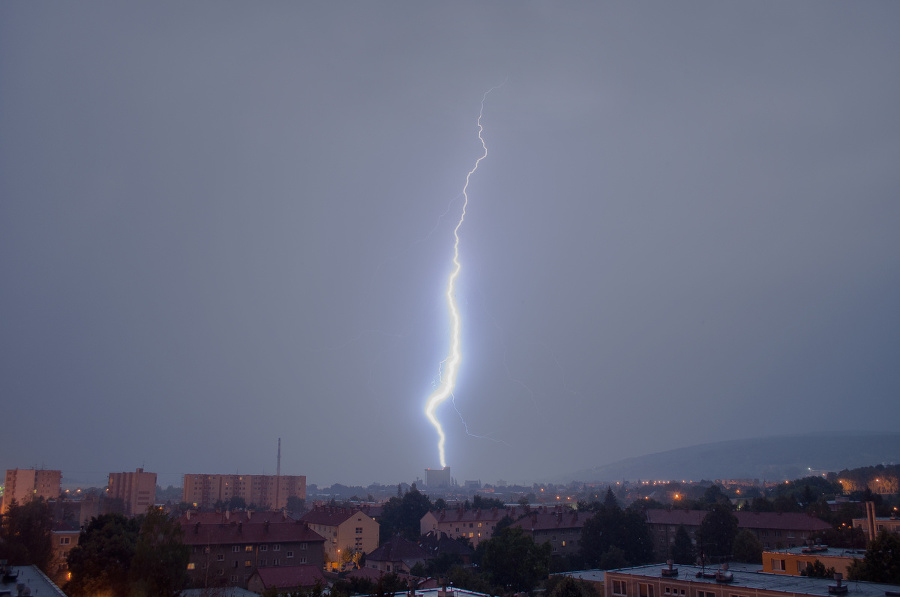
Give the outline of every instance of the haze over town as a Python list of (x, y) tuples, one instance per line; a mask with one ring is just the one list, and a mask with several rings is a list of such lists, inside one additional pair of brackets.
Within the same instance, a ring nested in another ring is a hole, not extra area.
[(0, 11), (0, 389), (3, 401), (0, 469), (46, 467), (95, 484), (113, 471), (153, 470), (161, 485), (178, 484), (185, 473), (275, 473), (277, 438), (282, 438), (282, 471), (320, 485), (407, 481), (438, 465), (435, 431), (422, 413), (449, 347), (445, 291), (466, 176), (481, 153), (476, 123), (485, 91), (483, 134), (488, 154), (470, 180), (466, 218), (459, 230), (462, 362), (453, 400), (438, 411), (447, 433), (448, 462), (457, 478), (530, 482), (631, 457), (714, 441), (821, 431), (894, 431), (900, 410), (900, 217), (899, 6), (896, 2), (596, 3), (588, 5), (505, 2), (224, 4), (210, 2), (133, 4), (91, 1), (74, 4), (2, 3)]

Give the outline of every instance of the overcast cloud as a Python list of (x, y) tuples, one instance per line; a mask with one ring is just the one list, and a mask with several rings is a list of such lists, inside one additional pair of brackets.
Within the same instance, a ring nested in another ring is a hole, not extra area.
[(436, 435), (422, 414), (449, 342), (444, 292), (466, 174), (480, 154), (476, 123), (483, 93), (504, 81), (485, 101), (483, 123), (488, 155), (470, 181), (468, 213), (460, 231), (463, 361), (454, 405), (440, 408), (455, 478), (528, 482), (628, 457), (709, 441), (819, 430), (896, 430), (900, 405), (900, 4), (893, 2), (83, 2), (0, 3), (0, 392), (3, 404), (0, 468), (54, 467), (68, 478), (104, 481), (106, 473), (143, 467), (178, 485), (183, 473), (275, 473), (276, 438), (283, 438), (282, 471), (321, 484), (411, 481), (438, 464)]

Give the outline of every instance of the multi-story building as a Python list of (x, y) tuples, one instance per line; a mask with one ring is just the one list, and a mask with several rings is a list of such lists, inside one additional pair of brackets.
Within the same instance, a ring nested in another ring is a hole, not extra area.
[(108, 492), (107, 497), (111, 499), (121, 499), (124, 506), (124, 514), (130, 517), (146, 513), (149, 507), (153, 505), (155, 501), (157, 477), (156, 473), (144, 472), (142, 468), (138, 468), (135, 472), (110, 473), (108, 481)]
[(232, 513), (227, 511), (223, 513), (204, 513), (188, 512), (178, 520), (184, 532), (183, 543), (191, 548), (187, 574), (194, 585), (203, 587), (234, 586), (245, 588), (254, 570), (267, 568), (290, 567), (302, 565), (324, 566), (324, 538), (310, 529), (307, 524), (289, 517), (281, 511), (269, 511)]
[[(876, 535), (882, 531), (886, 531), (891, 533), (900, 534), (900, 519), (895, 516), (889, 517), (873, 517)], [(851, 525), (862, 530), (869, 541), (873, 539), (873, 535), (870, 531), (870, 522), (868, 518), (854, 518)]]
[(504, 517), (508, 515), (515, 519), (526, 512), (520, 508), (517, 516), (515, 508), (497, 509), (499, 508), (466, 510), (462, 508), (426, 512), (420, 521), (420, 533), (424, 535), (431, 531), (438, 533), (442, 532), (452, 539), (463, 537), (468, 538), (474, 549), (480, 541), (491, 538), (497, 523)]
[(258, 508), (279, 510), (287, 507), (287, 501), (289, 497), (306, 498), (306, 476), (276, 475), (220, 475), (184, 474), (183, 501), (199, 508), (213, 508), (217, 502), (226, 503), (233, 498), (242, 498), (246, 504), (255, 504)]
[(842, 580), (791, 576), (733, 570), (720, 570), (683, 565), (675, 568), (658, 564), (606, 571), (604, 597), (832, 597), (836, 595), (846, 595), (850, 597), (882, 597), (900, 592), (900, 586), (854, 581), (848, 584)]
[(862, 559), (865, 555), (865, 550), (829, 547), (822, 545), (811, 545), (813, 546), (798, 547), (779, 550), (763, 551), (762, 557), (763, 563), (763, 572), (770, 572), (775, 574), (800, 575), (807, 569), (807, 565), (814, 565), (817, 560), (827, 569), (832, 568), (846, 577), (850, 566), (855, 558)]
[(52, 531), (52, 544), (53, 554), (48, 573), (54, 583), (61, 586), (70, 579), (67, 562), (67, 558), (69, 553), (78, 543), (80, 535), (80, 526), (73, 522), (59, 522), (54, 524)]
[(4, 513), (8, 510), (11, 503), (15, 501), (20, 504), (39, 498), (47, 500), (59, 497), (60, 493), (61, 471), (57, 470), (13, 469), (6, 471), (2, 509), (0, 513)]
[(360, 510), (348, 508), (317, 506), (299, 519), (307, 524), (311, 529), (325, 538), (325, 558), (330, 568), (337, 569), (345, 562), (351, 560), (353, 555), (370, 553), (378, 547), (380, 525)]
[[(823, 532), (831, 528), (829, 524), (817, 518), (804, 513), (787, 513), (735, 511), (739, 529), (748, 529), (753, 532), (763, 545), (764, 549), (777, 549), (801, 546), (815, 540)], [(645, 514), (648, 527), (654, 546), (654, 553), (659, 560), (667, 559), (670, 547), (673, 543), (678, 527), (683, 525), (694, 542), (695, 534), (707, 512), (702, 510), (660, 509), (648, 509)]]
[(575, 510), (560, 506), (553, 508), (544, 507), (533, 509), (525, 516), (515, 522), (512, 526), (519, 527), (532, 537), (536, 544), (550, 543), (554, 555), (567, 555), (577, 553), (579, 549), (583, 524), (595, 513)]
[(425, 469), (425, 484), (429, 489), (442, 488), (449, 488), (453, 483), (451, 475), (450, 467), (444, 467), (440, 469)]

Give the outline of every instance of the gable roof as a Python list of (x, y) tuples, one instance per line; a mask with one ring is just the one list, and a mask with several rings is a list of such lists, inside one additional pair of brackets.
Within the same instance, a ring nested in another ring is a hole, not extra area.
[(396, 535), (388, 541), (380, 546), (370, 553), (366, 555), (366, 561), (403, 562), (421, 560), (425, 560), (428, 556), (427, 551), (415, 543), (403, 538), (399, 535)]
[(319, 583), (324, 587), (325, 579), (320, 567), (315, 565), (298, 565), (297, 566), (267, 567), (257, 568), (253, 575), (259, 577), (264, 587), (269, 588), (286, 589), (296, 587), (311, 587)]
[(355, 508), (317, 506), (299, 518), (300, 520), (309, 524), (315, 524), (327, 526), (338, 526), (348, 520), (357, 515), (368, 517), (365, 513)]
[(225, 513), (194, 513), (186, 514), (177, 520), (185, 533), (181, 541), (187, 545), (285, 543), (290, 542), (317, 542), (324, 543), (325, 539), (310, 529), (306, 523), (292, 519), (280, 511), (242, 513), (238, 515)]
[[(738, 520), (738, 528), (794, 530), (801, 531), (821, 531), (831, 528), (830, 524), (805, 513), (789, 513), (735, 511), (734, 513)], [(647, 524), (654, 524), (699, 526), (708, 512), (703, 510), (657, 509), (649, 509), (645, 512)]]
[(583, 527), (585, 522), (595, 514), (593, 512), (569, 510), (554, 510), (534, 511), (512, 524), (511, 526), (518, 527), (530, 532), (539, 531), (546, 531), (570, 529), (579, 529)]

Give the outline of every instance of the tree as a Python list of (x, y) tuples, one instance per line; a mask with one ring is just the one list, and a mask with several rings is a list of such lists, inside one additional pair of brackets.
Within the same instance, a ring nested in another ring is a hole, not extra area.
[(591, 584), (585, 581), (562, 575), (554, 575), (547, 582), (545, 588), (550, 597), (598, 597), (597, 589)]
[(800, 575), (815, 578), (834, 578), (835, 568), (831, 567), (826, 568), (824, 564), (817, 559), (812, 564), (808, 563), (805, 569), (800, 571)]
[(495, 508), (502, 509), (504, 505), (503, 501), (497, 498), (484, 497), (476, 494), (473, 497), (472, 507), (475, 509), (488, 509)]
[(64, 588), (65, 593), (71, 597), (88, 597), (98, 594), (105, 594), (111, 597), (127, 597), (130, 588), (129, 571), (135, 554), (141, 523), (135, 519), (130, 519), (120, 514), (106, 514), (92, 519), (86, 528), (81, 532), (78, 545), (71, 550), (67, 558), (68, 566), (72, 576)]
[(692, 541), (684, 525), (679, 525), (675, 535), (673, 543), (671, 547), (671, 557), (675, 564), (684, 565), (693, 564), (695, 561), (694, 550)]
[(848, 570), (848, 579), (891, 584), (900, 584), (900, 537), (886, 531), (881, 531), (874, 540), (870, 542), (863, 559), (855, 559)]
[(142, 522), (140, 533), (131, 567), (130, 576), (132, 584), (132, 595), (152, 597), (177, 597), (187, 582), (186, 568), (189, 560), (190, 548), (182, 543), (183, 530), (176, 520), (168, 516), (162, 509), (151, 507)]
[(420, 519), (431, 509), (431, 503), (427, 496), (419, 492), (414, 485), (400, 498), (392, 497), (384, 506), (380, 523), (380, 538), (382, 543), (399, 533), (403, 537), (410, 540), (416, 540), (420, 534)]
[(295, 495), (292, 495), (287, 498), (286, 506), (287, 510), (294, 514), (304, 514), (307, 510), (305, 504), (305, 500)]
[(723, 558), (731, 555), (734, 540), (737, 533), (738, 525), (737, 517), (732, 512), (730, 507), (724, 504), (718, 503), (713, 505), (702, 521), (697, 533), (698, 544), (705, 556)]
[(42, 498), (19, 505), (15, 500), (11, 501), (7, 513), (3, 515), (0, 527), (0, 559), (6, 559), (10, 565), (36, 565), (46, 573), (50, 573), (50, 565), (53, 558), (52, 533), (52, 509)]
[[(586, 520), (583, 528), (580, 549), (582, 557), (588, 565), (598, 564), (603, 556), (614, 546), (621, 550), (627, 565), (635, 565), (651, 561), (653, 553), (651, 538), (644, 519), (639, 512), (629, 510), (623, 511), (617, 505), (609, 506), (604, 503), (590, 519)], [(607, 497), (613, 495), (609, 490)]]
[(746, 528), (739, 531), (734, 538), (732, 550), (735, 560), (739, 562), (752, 563), (757, 564), (762, 563), (762, 557), (763, 545), (753, 532)]
[(495, 585), (518, 591), (530, 591), (548, 574), (552, 549), (548, 542), (537, 546), (532, 538), (519, 527), (507, 527), (490, 539), (479, 543), (478, 550), (481, 556), (481, 567)]

